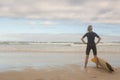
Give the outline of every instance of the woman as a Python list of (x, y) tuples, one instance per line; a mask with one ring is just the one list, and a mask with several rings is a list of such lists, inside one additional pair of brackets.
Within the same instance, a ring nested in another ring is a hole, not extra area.
[[(91, 31), (94, 29), (92, 29), (92, 25), (89, 25), (88, 27), (88, 31), (81, 39), (84, 44), (87, 44), (86, 51), (86, 56), (85, 61), (84, 68), (87, 68), (87, 64), (88, 62), (90, 50), (92, 49), (94, 57), (94, 59), (95, 57), (97, 61), (96, 66), (98, 69), (98, 63), (97, 54), (97, 50), (96, 45), (100, 42), (101, 38), (99, 37), (100, 36), (95, 33), (96, 32)], [(95, 37), (99, 38), (98, 39), (98, 40), (95, 44)], [(87, 42), (84, 41), (84, 38), (87, 37)]]

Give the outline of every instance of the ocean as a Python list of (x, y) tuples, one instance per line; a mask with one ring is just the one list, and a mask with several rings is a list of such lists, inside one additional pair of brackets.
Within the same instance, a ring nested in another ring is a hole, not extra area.
[[(19, 52), (10, 52), (4, 53), (0, 52), (0, 71), (16, 70), (22, 70), (28, 68), (40, 69), (41, 68), (55, 67), (59, 67), (73, 64), (80, 65), (81, 69), (82, 68), (84, 63), (84, 59), (85, 55), (83, 53), (79, 54), (81, 53), (73, 53), (67, 54), (69, 53), (65, 54), (67, 53), (35, 53)], [(120, 62), (119, 56), (120, 58), (120, 54), (117, 54), (115, 55), (111, 53), (108, 54), (110, 55), (106, 54), (99, 54), (99, 57), (101, 57), (106, 60), (114, 67), (119, 67), (120, 65), (119, 61)], [(88, 66), (91, 67), (89, 66), (93, 67), (96, 65), (89, 60), (89, 62)], [(92, 57), (92, 55), (90, 55), (90, 60)]]

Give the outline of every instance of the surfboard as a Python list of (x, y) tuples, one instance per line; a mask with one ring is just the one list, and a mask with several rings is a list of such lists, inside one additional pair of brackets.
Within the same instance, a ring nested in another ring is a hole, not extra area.
[[(108, 71), (113, 72), (114, 70), (112, 66), (106, 61), (102, 59), (99, 57), (98, 58), (98, 65), (99, 65), (104, 69)], [(95, 63), (97, 62), (96, 58), (92, 58), (91, 61)]]

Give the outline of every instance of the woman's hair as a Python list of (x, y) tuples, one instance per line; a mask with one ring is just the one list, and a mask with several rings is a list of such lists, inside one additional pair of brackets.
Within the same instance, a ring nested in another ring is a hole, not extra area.
[(92, 30), (92, 25), (88, 25), (88, 32), (91, 32)]

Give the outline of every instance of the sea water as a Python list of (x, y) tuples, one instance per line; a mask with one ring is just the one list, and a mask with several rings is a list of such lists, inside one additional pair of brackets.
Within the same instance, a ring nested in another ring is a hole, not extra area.
[[(27, 68), (35, 68), (35, 69), (50, 67), (59, 67), (68, 65), (73, 64), (80, 65), (80, 67), (82, 67), (84, 63), (85, 54), (83, 53), (34, 53), (18, 52), (9, 52), (5, 53), (0, 53), (0, 71), (16, 70), (21, 70)], [(103, 58), (104, 59), (105, 59), (110, 62), (111, 65), (112, 63), (112, 66), (119, 67), (120, 67), (120, 54), (114, 54), (110, 53), (112, 54), (100, 54), (99, 56)], [(96, 65), (89, 60), (89, 62), (88, 66), (94, 66)], [(92, 55), (90, 55), (90, 60), (92, 57)]]

